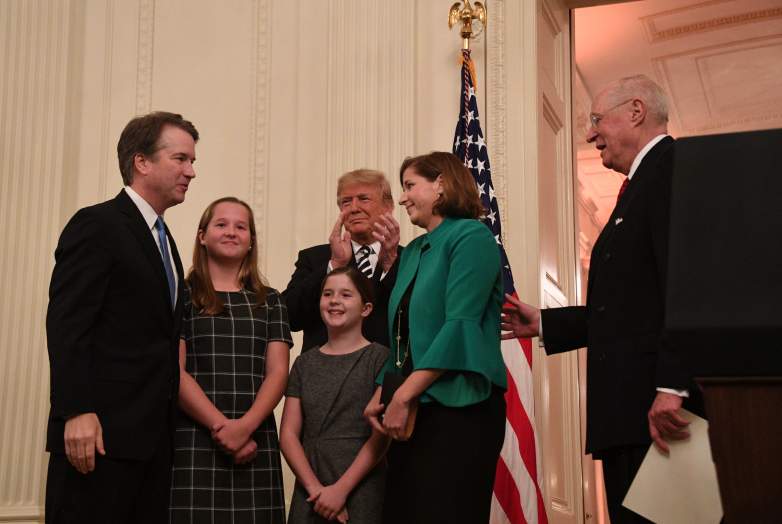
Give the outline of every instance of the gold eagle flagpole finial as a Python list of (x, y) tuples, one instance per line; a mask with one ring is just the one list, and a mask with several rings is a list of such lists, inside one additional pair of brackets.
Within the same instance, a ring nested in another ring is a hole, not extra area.
[[(487, 13), (484, 4), (480, 2), (475, 2), (473, 6), (469, 0), (465, 0), (462, 2), (457, 2), (452, 5), (449, 11), (448, 24), (449, 28), (453, 28), (456, 23), (460, 21), (462, 25), (460, 33), (463, 40), (463, 49), (469, 49), (469, 41), (482, 33), (486, 25)], [(477, 30), (473, 30), (473, 20), (477, 20), (480, 24)]]

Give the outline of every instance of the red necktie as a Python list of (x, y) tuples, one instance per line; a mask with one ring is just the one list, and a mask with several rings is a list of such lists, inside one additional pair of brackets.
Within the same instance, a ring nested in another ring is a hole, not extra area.
[(627, 187), (629, 182), (629, 178), (626, 177), (623, 182), (619, 189), (619, 191), (617, 197), (617, 202), (618, 204), (620, 198), (625, 191)]

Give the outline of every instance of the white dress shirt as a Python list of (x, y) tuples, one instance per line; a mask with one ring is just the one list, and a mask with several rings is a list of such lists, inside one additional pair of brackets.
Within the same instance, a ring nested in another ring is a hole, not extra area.
[[(158, 235), (155, 226), (158, 216), (156, 212), (149, 203), (129, 186), (125, 186), (124, 190), (139, 210), (148, 226), (149, 230), (162, 257), (162, 252)], [(175, 284), (175, 294), (174, 298), (175, 304), (178, 297), (178, 275), (176, 270), (176, 266), (174, 262), (170, 243), (166, 235), (166, 240), (171, 266), (174, 269), (173, 273)]]
[[(380, 241), (376, 241), (368, 245), (371, 249), (371, 253), (369, 255), (369, 262), (372, 269), (372, 273), (373, 275), (379, 259), (379, 253), (381, 249), (381, 245)], [(363, 245), (351, 239), (351, 241), (354, 257), (356, 260), (358, 252)], [(330, 259), (327, 268), (327, 272), (333, 271), (333, 267)], [(384, 270), (380, 277), (381, 281), (386, 275), (386, 272)]]

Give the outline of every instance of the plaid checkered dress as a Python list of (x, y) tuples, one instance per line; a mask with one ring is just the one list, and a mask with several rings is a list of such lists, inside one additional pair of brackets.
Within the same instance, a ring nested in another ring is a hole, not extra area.
[[(234, 465), (230, 457), (217, 448), (208, 430), (180, 412), (177, 422), (170, 503), (170, 523), (285, 523), (285, 508), (278, 436), (273, 415), (267, 418), (253, 435), (258, 447), (257, 458), (250, 464)], [(286, 308), (276, 290), (268, 289), (265, 305), (256, 309), (256, 294), (245, 290), (237, 292), (217, 292), (225, 305), (225, 311), (218, 315), (202, 315), (194, 311), (189, 295), (185, 295), (185, 307), (182, 338), (187, 342), (186, 368), (216, 407), (229, 418), (239, 418), (250, 408), (264, 379), (267, 342), (280, 341), (292, 345)]]

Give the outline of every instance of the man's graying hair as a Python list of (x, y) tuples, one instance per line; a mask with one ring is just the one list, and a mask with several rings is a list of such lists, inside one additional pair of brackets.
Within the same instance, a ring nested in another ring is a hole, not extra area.
[(611, 101), (609, 105), (617, 104), (632, 98), (637, 98), (641, 100), (646, 104), (649, 115), (656, 119), (658, 123), (664, 124), (668, 122), (668, 107), (667, 96), (660, 86), (644, 74), (639, 74), (622, 78), (609, 85), (608, 97)]

